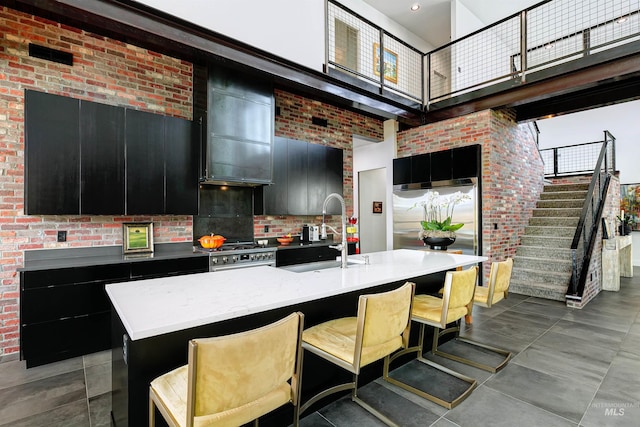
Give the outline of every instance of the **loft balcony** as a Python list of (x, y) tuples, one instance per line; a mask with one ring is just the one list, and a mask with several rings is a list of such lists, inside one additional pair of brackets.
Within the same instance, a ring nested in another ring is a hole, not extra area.
[[(431, 122), (489, 108), (511, 107), (516, 109), (519, 121), (633, 99), (640, 96), (640, 55), (640, 1), (609, 0), (594, 2), (547, 0), (430, 52), (424, 54), (333, 1), (329, 0), (327, 18), (327, 72), (333, 76), (342, 74), (342, 80), (395, 100), (402, 98), (408, 107), (420, 106), (425, 113), (424, 121)], [(384, 74), (380, 74), (380, 51), (384, 52), (383, 62)]]

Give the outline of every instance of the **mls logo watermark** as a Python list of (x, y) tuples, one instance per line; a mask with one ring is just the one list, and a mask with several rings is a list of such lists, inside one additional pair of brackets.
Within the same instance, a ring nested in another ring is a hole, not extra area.
[(630, 408), (640, 408), (640, 402), (599, 402), (597, 403), (592, 403), (591, 407), (604, 409), (604, 415), (608, 417), (622, 417), (625, 415), (625, 411), (628, 412)]

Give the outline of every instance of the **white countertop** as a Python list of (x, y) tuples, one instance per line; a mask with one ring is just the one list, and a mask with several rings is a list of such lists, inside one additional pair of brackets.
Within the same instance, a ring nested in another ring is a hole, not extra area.
[[(349, 265), (347, 269), (335, 268), (299, 273), (266, 266), (111, 284), (106, 286), (106, 291), (132, 340), (137, 340), (300, 303), (324, 298), (353, 291), (364, 290), (371, 287), (486, 261), (486, 257), (467, 255), (458, 255), (441, 252), (402, 249), (368, 254), (370, 265), (359, 264)], [(364, 255), (351, 255), (350, 260), (363, 260)]]

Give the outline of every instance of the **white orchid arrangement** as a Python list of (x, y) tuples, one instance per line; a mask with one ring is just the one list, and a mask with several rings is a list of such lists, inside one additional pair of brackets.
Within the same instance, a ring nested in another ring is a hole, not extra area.
[(425, 232), (444, 232), (453, 233), (463, 227), (464, 223), (452, 224), (451, 222), (455, 206), (465, 201), (471, 200), (471, 196), (458, 191), (449, 195), (441, 195), (436, 191), (428, 191), (425, 199), (415, 204), (412, 208), (419, 206), (423, 207), (423, 221), (421, 221), (422, 230), (419, 237), (422, 238)]

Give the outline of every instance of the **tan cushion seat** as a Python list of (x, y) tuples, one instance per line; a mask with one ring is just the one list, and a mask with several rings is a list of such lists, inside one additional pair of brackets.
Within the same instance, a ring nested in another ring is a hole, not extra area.
[[(347, 317), (328, 321), (307, 329), (303, 333), (303, 341), (316, 347), (321, 348), (328, 353), (350, 364), (354, 364), (355, 345), (357, 326), (357, 317)], [(396, 335), (389, 340), (378, 344), (363, 347), (360, 366), (364, 366), (381, 358), (402, 347), (402, 339), (400, 335)]]
[[(488, 305), (489, 287), (483, 286), (477, 286), (475, 292), (474, 303), (481, 305)], [(504, 292), (494, 292), (491, 304), (494, 304), (504, 299)]]
[[(444, 299), (428, 295), (415, 295), (413, 302), (412, 317), (424, 319), (435, 323), (439, 323), (442, 316), (443, 306), (443, 300)], [(467, 313), (467, 307), (465, 306), (460, 307), (450, 308), (447, 312), (447, 316), (446, 323), (450, 323), (466, 315)]]

